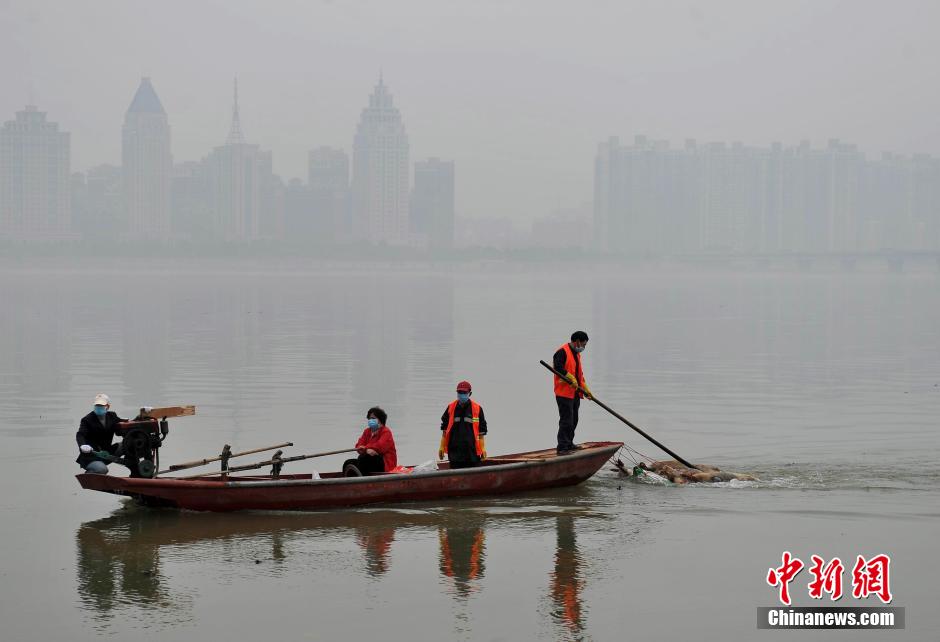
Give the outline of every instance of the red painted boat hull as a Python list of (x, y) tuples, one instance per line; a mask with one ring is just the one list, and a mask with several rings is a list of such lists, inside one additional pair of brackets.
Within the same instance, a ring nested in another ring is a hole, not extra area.
[(147, 504), (203, 511), (270, 510), (314, 510), (382, 503), (406, 502), (477, 496), (500, 495), (578, 484), (595, 474), (623, 444), (619, 442), (588, 442), (572, 454), (555, 456), (553, 451), (535, 451), (490, 458), (484, 466), (466, 469), (355, 477), (333, 477), (314, 480), (302, 475), (274, 479), (270, 477), (230, 477), (224, 481), (219, 478), (184, 479), (164, 478), (146, 479), (82, 473), (76, 476), (82, 488), (133, 497)]

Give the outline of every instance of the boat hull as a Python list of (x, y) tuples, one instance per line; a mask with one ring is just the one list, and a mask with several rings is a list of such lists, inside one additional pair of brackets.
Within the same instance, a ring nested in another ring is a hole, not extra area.
[(168, 478), (147, 479), (88, 474), (76, 475), (82, 488), (133, 497), (147, 504), (202, 511), (275, 510), (315, 510), (385, 503), (440, 500), (450, 498), (511, 494), (546, 488), (575, 485), (591, 477), (623, 445), (619, 442), (590, 442), (571, 454), (557, 456), (551, 451), (535, 451), (491, 458), (486, 465), (475, 468), (356, 477), (334, 477), (315, 480), (297, 476), (274, 479), (269, 477), (180, 479)]

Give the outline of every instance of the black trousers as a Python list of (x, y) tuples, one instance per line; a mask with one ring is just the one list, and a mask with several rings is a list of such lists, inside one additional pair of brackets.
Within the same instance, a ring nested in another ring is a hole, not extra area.
[(343, 472), (348, 464), (353, 464), (358, 468), (362, 475), (366, 475), (372, 473), (379, 473), (384, 472), (384, 459), (381, 455), (373, 456), (362, 454), (356, 459), (350, 459), (345, 461), (343, 465)]
[(448, 455), (449, 463), (449, 468), (453, 470), (457, 469), (475, 467), (481, 465), (482, 461), (478, 458), (474, 459), (452, 459)]
[(578, 415), (580, 403), (580, 398), (576, 396), (571, 398), (556, 396), (556, 400), (559, 412), (559, 428), (557, 436), (557, 450), (560, 451), (570, 450), (574, 448), (574, 440), (575, 432), (578, 422)]

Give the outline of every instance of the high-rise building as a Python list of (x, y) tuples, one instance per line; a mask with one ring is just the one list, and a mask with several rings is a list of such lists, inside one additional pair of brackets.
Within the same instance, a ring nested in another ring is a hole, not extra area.
[(100, 165), (89, 170), (84, 174), (74, 174), (72, 184), (72, 219), (73, 231), (87, 239), (117, 239), (119, 235), (119, 224), (123, 212), (122, 189), (122, 168), (111, 165)]
[(174, 237), (180, 239), (205, 241), (211, 239), (213, 234), (213, 226), (209, 203), (210, 201), (207, 163), (198, 161), (187, 161), (175, 164), (171, 194), (171, 223)]
[(308, 186), (311, 208), (308, 213), (311, 218), (306, 224), (317, 241), (348, 240), (351, 234), (350, 213), (349, 157), (344, 150), (324, 146), (310, 150), (308, 157)]
[(166, 113), (149, 79), (144, 76), (126, 113), (122, 134), (122, 167), (126, 221), (124, 233), (128, 238), (165, 240), (170, 234), (170, 198), (173, 169), (171, 150), (171, 133)]
[(279, 180), (272, 173), (272, 157), (270, 152), (262, 152), (257, 144), (247, 144), (241, 127), (238, 102), (238, 89), (236, 80), (231, 127), (225, 144), (214, 149), (207, 160), (210, 202), (216, 236), (221, 239), (240, 241), (276, 237), (279, 230), (283, 230), (282, 216), (283, 206), (283, 185), (278, 186)]
[(0, 132), (0, 237), (22, 240), (59, 239), (69, 237), (71, 230), (70, 173), (70, 140), (68, 132), (60, 132), (57, 124), (46, 120), (46, 113), (38, 111), (35, 106), (27, 106), (24, 111), (17, 112), (15, 120), (6, 122)]
[(410, 230), (415, 241), (432, 249), (450, 249), (454, 245), (455, 204), (454, 161), (443, 161), (437, 158), (415, 162), (414, 188), (412, 192)]
[(352, 186), (353, 235), (373, 242), (400, 245), (408, 243), (409, 151), (408, 137), (398, 109), (394, 106), (392, 97), (381, 77), (369, 99), (369, 105), (363, 109), (354, 140)]

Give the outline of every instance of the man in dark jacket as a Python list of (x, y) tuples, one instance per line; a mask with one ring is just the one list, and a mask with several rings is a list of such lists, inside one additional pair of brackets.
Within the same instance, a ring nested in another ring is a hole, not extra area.
[(126, 421), (110, 410), (110, 398), (104, 394), (100, 394), (95, 397), (93, 411), (82, 418), (76, 437), (80, 452), (76, 461), (87, 473), (108, 474), (107, 462), (98, 453), (114, 456), (120, 456), (120, 444), (112, 444), (119, 423)]
[(488, 430), (482, 407), (470, 398), (472, 391), (470, 383), (462, 380), (457, 386), (457, 399), (449, 404), (442, 415), (441, 422), (442, 437), (438, 455), (441, 460), (446, 453), (452, 469), (478, 466), (486, 458), (485, 439)]

